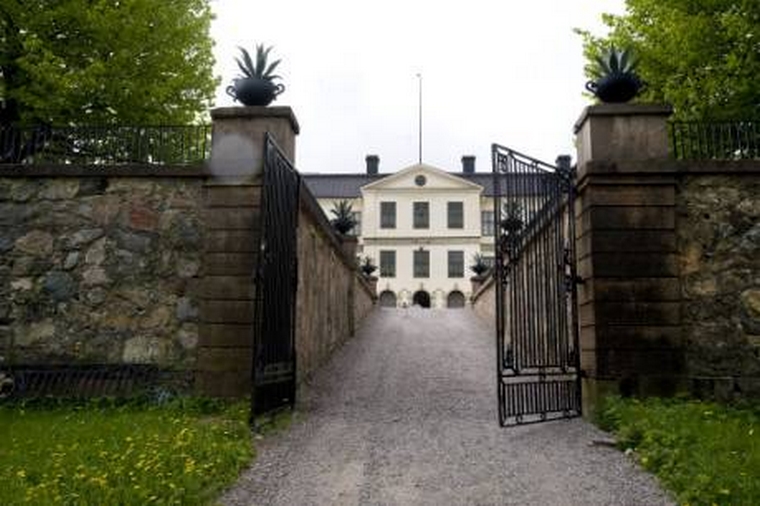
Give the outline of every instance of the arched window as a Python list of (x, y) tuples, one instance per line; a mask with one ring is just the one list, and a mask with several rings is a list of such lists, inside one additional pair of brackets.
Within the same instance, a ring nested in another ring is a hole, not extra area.
[(460, 308), (465, 307), (465, 296), (461, 291), (455, 290), (450, 292), (447, 298), (447, 308)]
[(431, 308), (431, 299), (429, 293), (423, 290), (421, 290), (414, 293), (413, 298), (413, 304), (421, 306), (423, 308)]
[(386, 290), (380, 293), (379, 298), (380, 307), (389, 307), (394, 308), (397, 306), (397, 302), (396, 295), (391, 290)]

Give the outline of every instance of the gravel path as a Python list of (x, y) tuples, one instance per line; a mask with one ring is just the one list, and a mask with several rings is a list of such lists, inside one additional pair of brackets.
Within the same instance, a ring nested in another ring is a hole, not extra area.
[(329, 364), (317, 373), (299, 403), (295, 422), (288, 432), (261, 441), (257, 462), (221, 500), (226, 505), (280, 505), (285, 506), (332, 505), (583, 505), (647, 506), (673, 504), (649, 476), (638, 470), (625, 456), (613, 448), (589, 445), (591, 441), (606, 435), (580, 419), (503, 429), (497, 423), (492, 335), (470, 310), (430, 310), (412, 309), (379, 309), (368, 317), (358, 335), (341, 349)]

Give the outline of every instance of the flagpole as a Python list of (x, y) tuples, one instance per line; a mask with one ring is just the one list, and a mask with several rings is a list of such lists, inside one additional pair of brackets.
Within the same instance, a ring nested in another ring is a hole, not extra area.
[(417, 73), (418, 83), (418, 163), (421, 164), (422, 162), (422, 77), (421, 73)]

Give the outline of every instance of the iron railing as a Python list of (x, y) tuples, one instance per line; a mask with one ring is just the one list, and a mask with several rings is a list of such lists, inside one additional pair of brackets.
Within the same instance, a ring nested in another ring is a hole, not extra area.
[(41, 126), (22, 128), (0, 128), (0, 163), (13, 164), (92, 165), (188, 165), (201, 163), (210, 156), (211, 142), (211, 125), (186, 125), (182, 126), (92, 126), (58, 127)]
[(672, 155), (675, 159), (690, 160), (700, 159), (715, 160), (729, 160), (756, 159), (760, 158), (760, 120), (749, 120), (745, 121), (717, 122), (674, 121), (669, 124)]
[(156, 366), (147, 364), (119, 364), (35, 365), (18, 365), (0, 370), (0, 399), (30, 399), (48, 397), (75, 399), (95, 397), (130, 397), (149, 390), (157, 385), (160, 379), (160, 371)]

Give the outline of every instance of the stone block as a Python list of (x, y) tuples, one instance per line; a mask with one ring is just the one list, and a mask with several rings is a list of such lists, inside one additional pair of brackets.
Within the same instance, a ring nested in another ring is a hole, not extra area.
[(254, 309), (252, 301), (228, 301), (204, 300), (201, 303), (200, 316), (203, 323), (235, 323), (244, 324), (253, 322), (253, 311)]
[(603, 302), (597, 301), (594, 305), (594, 320), (597, 325), (677, 325), (681, 324), (680, 309), (680, 302)]
[(223, 208), (204, 209), (203, 213), (203, 221), (208, 230), (238, 230), (253, 231), (259, 229), (260, 212), (258, 208), (253, 208), (249, 207), (243, 208)]
[[(647, 375), (664, 377), (669, 376), (682, 376), (685, 369), (685, 359), (681, 350), (675, 349), (597, 349), (593, 350), (583, 350), (581, 354), (588, 357), (582, 359), (582, 363), (587, 364), (594, 368), (584, 368), (590, 376), (600, 378), (636, 378)], [(593, 359), (587, 356), (592, 355)]]
[(681, 289), (679, 279), (675, 277), (671, 278), (641, 278), (629, 279), (607, 278), (590, 278), (578, 290), (580, 303), (584, 303), (592, 300), (601, 301), (635, 302), (681, 301)]
[(46, 257), (52, 253), (53, 247), (53, 237), (50, 233), (38, 230), (33, 230), (17, 239), (15, 243), (15, 248), (19, 251), (33, 256)]
[(252, 299), (254, 295), (253, 277), (250, 275), (245, 276), (205, 276), (201, 284), (201, 294), (204, 298), (221, 300), (228, 299), (233, 300), (248, 299)]
[(203, 257), (203, 270), (206, 276), (252, 276), (255, 268), (257, 257), (257, 253), (205, 253)]
[(625, 349), (680, 349), (683, 345), (683, 336), (681, 327), (677, 325), (637, 325), (633, 326), (625, 325), (605, 325), (601, 324), (582, 329), (594, 337), (592, 343), (590, 339), (588, 344), (594, 346), (582, 346), (586, 348)]
[(594, 278), (605, 277), (639, 278), (662, 277), (675, 277), (679, 275), (679, 259), (676, 254), (664, 253), (598, 253), (590, 257), (593, 266), (592, 270)]
[(236, 186), (207, 186), (205, 189), (205, 207), (208, 208), (230, 207), (235, 208), (259, 208), (261, 200), (261, 185), (259, 184)]
[(254, 339), (252, 324), (219, 324), (205, 323), (200, 325), (199, 332), (199, 345), (206, 347), (215, 347), (219, 348), (230, 347), (251, 347)]
[(656, 206), (674, 206), (676, 202), (675, 197), (675, 185), (670, 184), (662, 185), (648, 184), (648, 178), (641, 178), (641, 184), (601, 185), (591, 184), (586, 187), (578, 200), (581, 209), (596, 206), (633, 206), (637, 207)]
[(195, 375), (195, 388), (196, 394), (208, 397), (235, 398), (241, 398), (250, 395), (252, 386), (250, 372), (215, 372), (197, 371)]
[(205, 250), (208, 252), (228, 252), (233, 253), (258, 251), (259, 243), (258, 234), (251, 230), (213, 230), (207, 232), (206, 237)]
[(252, 350), (250, 347), (236, 348), (222, 348), (200, 347), (198, 353), (197, 369), (200, 371), (213, 372), (239, 372), (246, 373), (250, 378), (250, 373), (252, 365)]
[(127, 340), (124, 344), (124, 348), (122, 356), (122, 360), (127, 363), (163, 363), (169, 361), (172, 346), (170, 340), (152, 336), (137, 336)]
[(576, 243), (577, 251), (577, 258), (584, 258), (593, 253), (616, 252), (641, 253), (651, 252), (666, 253), (675, 253), (677, 249), (675, 232), (671, 230), (594, 230), (577, 237)]
[(675, 209), (671, 207), (609, 207), (592, 207), (582, 212), (577, 222), (578, 231), (580, 235), (591, 229), (595, 231), (602, 230), (626, 230), (637, 229), (660, 230), (672, 230), (675, 226)]

